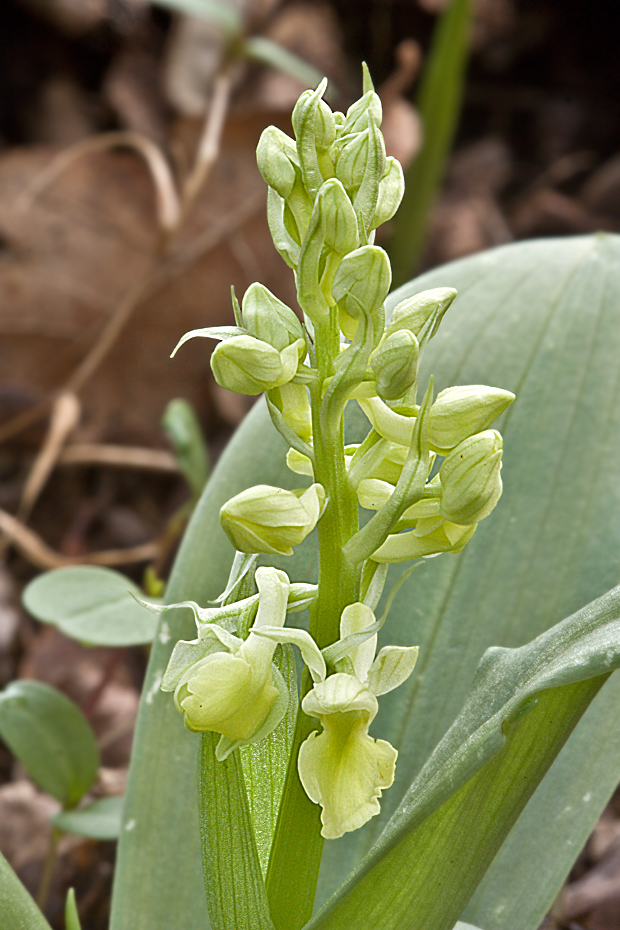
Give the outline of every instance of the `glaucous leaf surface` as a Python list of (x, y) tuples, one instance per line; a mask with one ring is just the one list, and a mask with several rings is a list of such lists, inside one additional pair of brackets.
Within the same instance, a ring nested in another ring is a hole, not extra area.
[(411, 930), (450, 930), (515, 821), (579, 718), (612, 671), (620, 665), (620, 587), (616, 588), (517, 650), (491, 646), (483, 655), (463, 710), (431, 756), (367, 858), (309, 927), (317, 930), (363, 930), (379, 924), (386, 930), (396, 930), (405, 925)]
[[(517, 400), (498, 424), (504, 436), (504, 497), (463, 553), (426, 560), (399, 592), (385, 628), (385, 643), (420, 646), (420, 659), (410, 682), (384, 698), (371, 734), (391, 741), (400, 751), (394, 787), (384, 793), (382, 814), (361, 830), (326, 845), (320, 898), (324, 900), (364, 856), (463, 705), (482, 653), (491, 645), (519, 647), (615, 585), (620, 561), (620, 407), (617, 403), (617, 359), (620, 355), (620, 239), (613, 235), (513, 244), (436, 269), (399, 290), (390, 300), (391, 307), (410, 294), (436, 286), (455, 286), (460, 292), (424, 357), (420, 387), (432, 371), (438, 391), (452, 384), (487, 383), (517, 392)], [(138, 722), (113, 905), (112, 930), (164, 930), (178, 922), (187, 930), (208, 929), (202, 882), (197, 816), (187, 799), (195, 795), (198, 736), (187, 733), (169, 698), (157, 690), (174, 640), (193, 637), (193, 621), (187, 609), (165, 615), (167, 624), (154, 644)], [(508, 839), (502, 874), (489, 870), (481, 912), (469, 909), (466, 917), (488, 930), (530, 930), (537, 925), (620, 777), (620, 721), (616, 712), (620, 686), (613, 678), (595, 700), (530, 803)], [(295, 488), (300, 480), (286, 470), (284, 442), (274, 433), (262, 402), (257, 404), (223, 455), (195, 513), (176, 562), (168, 596), (170, 603), (190, 598), (205, 603), (223, 591), (233, 553), (218, 523), (219, 507), (234, 494), (258, 482)], [(305, 543), (292, 558), (281, 563), (294, 580), (313, 580), (312, 549)], [(519, 831), (529, 817), (531, 830), (526, 846)], [(165, 847), (177, 867), (171, 871), (159, 851)], [(501, 876), (510, 875), (511, 899)]]
[[(397, 597), (385, 632), (394, 643), (421, 646), (416, 672), (400, 692), (384, 698), (372, 732), (399, 747), (395, 786), (383, 795), (382, 814), (360, 831), (325, 847), (321, 895), (323, 899), (371, 847), (406, 790), (460, 710), (481, 655), (489, 645), (518, 647), (617, 584), (620, 559), (620, 410), (616, 402), (620, 335), (620, 237), (598, 235), (509, 245), (432, 271), (398, 291), (399, 297), (439, 284), (458, 288), (459, 294), (423, 359), (421, 385), (432, 371), (438, 391), (450, 384), (485, 383), (514, 391), (518, 398), (498, 423), (504, 437), (504, 495), (492, 517), (480, 527), (464, 554), (435, 558), (420, 567)], [(522, 816), (529, 829), (527, 836), (519, 821), (483, 883), (484, 900), (479, 911), (474, 900), (464, 916), (488, 930), (531, 930), (538, 926), (620, 777), (620, 724), (617, 713), (620, 685), (616, 675), (593, 703)]]
[(47, 572), (39, 576), (25, 588), (23, 602), (27, 610), (41, 622), (53, 624), (67, 636), (88, 645), (111, 646), (129, 646), (152, 642), (157, 626), (157, 618), (128, 596), (130, 592), (140, 597), (142, 593), (135, 584), (121, 574), (110, 569), (93, 566), (73, 566)]
[(86, 719), (77, 705), (56, 689), (37, 681), (21, 679), (11, 682), (0, 694), (0, 736), (25, 768), (32, 779), (41, 789), (54, 797), (65, 807), (76, 805), (95, 781), (99, 765), (99, 754), (94, 735)]

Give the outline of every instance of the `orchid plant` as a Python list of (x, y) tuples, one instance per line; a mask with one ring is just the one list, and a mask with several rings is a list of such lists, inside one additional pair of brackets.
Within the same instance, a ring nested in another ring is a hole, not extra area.
[[(551, 548), (530, 541), (529, 527), (542, 520), (539, 493), (550, 494), (563, 463), (526, 486), (501, 531), (509, 542), (483, 547), (484, 579), (466, 570), (461, 553), (501, 499), (503, 439), (493, 424), (516, 399), (511, 391), (476, 383), (435, 388), (422, 358), (434, 355), (432, 342), (458, 293), (434, 277), (431, 288), (411, 285), (385, 305), (391, 283), (390, 258), (374, 241), (376, 229), (395, 214), (405, 190), (401, 165), (385, 153), (379, 100), (366, 69), (362, 96), (345, 114), (332, 111), (324, 100), (326, 81), (300, 97), (292, 116), (294, 138), (270, 126), (258, 142), (258, 166), (268, 186), (268, 221), (275, 247), (294, 275), (300, 315), (257, 282), (239, 300), (232, 294), (235, 325), (192, 330), (176, 346), (199, 336), (217, 341), (210, 363), (218, 384), (234, 392), (265, 395), (222, 460), (188, 530), (163, 604), (134, 591), (123, 602), (133, 624), (160, 614), (144, 696), (122, 825), (111, 930), (205, 930), (400, 930), (466, 930), (470, 916), (485, 930), (535, 930), (567, 871), (592, 819), (563, 801), (569, 779), (550, 768), (578, 721), (620, 661), (620, 592), (615, 588), (561, 622), (527, 603), (534, 619), (514, 648), (507, 595), (484, 589), (502, 558), (504, 586), (519, 604)], [(118, 598), (119, 578), (72, 568), (35, 581), (25, 599), (35, 616), (52, 623), (49, 600), (59, 592), (80, 639), (94, 642)], [(553, 544), (578, 560), (596, 534), (574, 541), (591, 514), (606, 546), (605, 526), (596, 503), (604, 470), (591, 450), (609, 390), (590, 386), (579, 436), (570, 459), (589, 475), (587, 520), (570, 485), (567, 530)], [(410, 712), (427, 676), (441, 712), (427, 725), (429, 749), (414, 772), (406, 725), (386, 733), (378, 699), (401, 687)], [(574, 365), (560, 375), (554, 415), (540, 419), (528, 407), (514, 452), (530, 460), (566, 445), (563, 417), (571, 418)], [(390, 611), (399, 589), (414, 592), (420, 563), (426, 565), (419, 611), (450, 616), (450, 638), (434, 660), (441, 629), (403, 624), (391, 640)], [(46, 923), (0, 858), (1, 915), (9, 930), (46, 930)], [(293, 490), (263, 481), (250, 488), (228, 480), (227, 469), (254, 442), (253, 457), (269, 448), (269, 475), (283, 456)], [(544, 881), (535, 857), (522, 856), (524, 829), (540, 843), (550, 830), (540, 812), (561, 804), (554, 821), (567, 837), (552, 878)], [(540, 265), (538, 243), (526, 260), (496, 259), (487, 277), (517, 292)], [(516, 320), (529, 334), (538, 324), (537, 294), (529, 293)], [(614, 784), (583, 790), (578, 778), (570, 798), (603, 805)], [(221, 576), (219, 597), (182, 594), (206, 574)], [(338, 878), (313, 914), (321, 860)], [(473, 643), (479, 614), (506, 648)], [(533, 361), (521, 356), (510, 383), (528, 386)], [(505, 875), (517, 875), (536, 903), (505, 891)], [(451, 680), (460, 676), (461, 711), (450, 708)], [(73, 897), (67, 904), (67, 930), (80, 930)], [(267, 415), (287, 448), (264, 437)], [(593, 262), (597, 270), (611, 246), (596, 242)], [(475, 336), (484, 349), (490, 312)], [(86, 617), (85, 581), (97, 602)], [(583, 758), (572, 754), (569, 769), (585, 773)], [(605, 572), (590, 590), (590, 599), (604, 592)], [(545, 251), (548, 267), (557, 274), (562, 264)], [(317, 548), (317, 578), (306, 553)], [(585, 338), (582, 316), (578, 316), (579, 351)], [(561, 341), (549, 320), (540, 330)], [(97, 766), (91, 751), (86, 789)], [(432, 583), (442, 604), (429, 605)], [(196, 864), (201, 858), (206, 904)], [(7, 697), (24, 701), (26, 687)]]
[[(175, 350), (195, 336), (218, 340), (210, 365), (220, 386), (246, 395), (265, 392), (272, 422), (289, 445), (288, 468), (313, 479), (311, 487), (294, 491), (261, 485), (239, 493), (221, 508), (221, 524), (237, 552), (222, 607), (213, 612), (194, 606), (199, 638), (176, 645), (161, 687), (171, 691), (189, 729), (220, 734), (216, 755), (222, 761), (239, 746), (261, 741), (279, 725), (289, 701), (297, 702), (272, 661), (277, 643), (298, 645), (305, 666), (286, 793), (298, 778), (309, 800), (321, 806), (322, 837), (333, 839), (358, 828), (379, 811), (379, 797), (393, 782), (397, 752), (387, 741), (370, 737), (368, 730), (378, 710), (377, 696), (400, 686), (414, 671), (418, 647), (385, 646), (374, 660), (377, 634), (384, 620), (374, 617), (390, 564), (462, 549), (501, 498), (502, 437), (491, 425), (515, 398), (512, 392), (482, 385), (454, 386), (433, 397), (432, 379), (419, 399), (418, 359), (457, 294), (452, 288), (435, 288), (401, 302), (387, 322), (384, 307), (392, 279), (387, 252), (374, 244), (375, 230), (394, 215), (405, 191), (401, 163), (386, 154), (381, 130), (381, 102), (365, 69), (363, 95), (345, 113), (333, 113), (323, 98), (327, 82), (301, 96), (292, 114), (294, 139), (272, 126), (263, 132), (257, 151), (259, 168), (268, 186), (268, 219), (275, 247), (294, 274), (303, 321), (262, 284), (251, 284), (240, 305), (233, 294), (236, 325), (187, 332)], [(301, 601), (284, 571), (259, 567), (253, 575), (259, 594), (234, 601), (233, 592), (253, 586), (251, 577), (258, 555), (288, 555), (317, 526), (320, 575), (311, 595)], [(349, 446), (344, 439), (347, 404), (358, 403), (370, 421), (364, 441)], [(285, 626), (286, 617), (302, 604), (309, 607), (309, 630)], [(360, 507), (375, 514), (360, 528)], [(308, 718), (319, 719), (321, 733)]]

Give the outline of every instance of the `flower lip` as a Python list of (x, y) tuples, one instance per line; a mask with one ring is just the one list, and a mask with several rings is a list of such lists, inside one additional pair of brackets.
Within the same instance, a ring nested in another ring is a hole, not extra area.
[(397, 752), (387, 741), (374, 739), (368, 735), (368, 728), (377, 711), (378, 705), (375, 695), (353, 676), (338, 672), (319, 684), (305, 697), (302, 706), (305, 712), (320, 719), (323, 729), (322, 733), (312, 732), (301, 748), (298, 759), (298, 771), (304, 789), (312, 801), (321, 805), (322, 836), (329, 839), (337, 838), (361, 826), (380, 811), (379, 800), (383, 790), (393, 783)]

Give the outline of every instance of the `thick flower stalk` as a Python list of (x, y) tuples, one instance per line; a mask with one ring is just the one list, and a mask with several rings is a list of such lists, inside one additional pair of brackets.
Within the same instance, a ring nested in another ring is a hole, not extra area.
[[(315, 888), (321, 843), (313, 815), (306, 812), (301, 840), (295, 815), (313, 803), (321, 806), (321, 837), (334, 838), (361, 826), (380, 811), (380, 797), (393, 781), (398, 749), (369, 732), (377, 713), (379, 696), (405, 682), (414, 669), (418, 648), (386, 646), (375, 655), (380, 622), (374, 616), (391, 563), (461, 551), (500, 500), (503, 439), (493, 425), (515, 398), (511, 392), (482, 384), (448, 386), (435, 395), (432, 381), (419, 385), (419, 360), (457, 294), (451, 287), (408, 294), (386, 317), (385, 302), (392, 281), (389, 257), (375, 242), (375, 230), (395, 214), (405, 190), (401, 165), (386, 154), (381, 132), (382, 106), (366, 70), (363, 96), (344, 113), (332, 111), (323, 98), (327, 81), (301, 95), (292, 116), (294, 138), (271, 126), (262, 133), (257, 152), (258, 167), (268, 187), (268, 222), (275, 247), (294, 275), (298, 306), (293, 310), (260, 284), (251, 284), (239, 304), (233, 292), (235, 324), (191, 331), (177, 345), (197, 336), (217, 340), (210, 362), (215, 379), (227, 389), (252, 395), (263, 392), (273, 424), (289, 445), (287, 462), (292, 472), (309, 480), (309, 486), (293, 491), (262, 484), (238, 493), (221, 508), (221, 526), (237, 553), (221, 607), (197, 611), (198, 640), (177, 644), (161, 687), (171, 691), (189, 729), (220, 732), (219, 759), (241, 746), (267, 737), (277, 726), (290, 699), (298, 705), (292, 749), (266, 883), (274, 911), (282, 908), (283, 925), (300, 926), (310, 917), (306, 906), (290, 924), (292, 879), (280, 880), (290, 867), (289, 849), (302, 840), (308, 855), (295, 874), (296, 887)], [(319, 555), (318, 585), (293, 585), (279, 569), (256, 569), (257, 594), (253, 593), (252, 574), (259, 556), (288, 557), (297, 545), (310, 545), (315, 529)], [(278, 642), (297, 645), (306, 667), (299, 692), (287, 693), (272, 658)], [(358, 404), (369, 423), (361, 442), (345, 446), (344, 417), (348, 404)], [(309, 606), (309, 631), (285, 625), (285, 616), (303, 605)]]

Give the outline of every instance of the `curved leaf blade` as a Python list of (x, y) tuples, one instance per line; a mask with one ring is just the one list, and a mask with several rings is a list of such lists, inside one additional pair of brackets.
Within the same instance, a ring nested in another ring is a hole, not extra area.
[(463, 710), (408, 791), (402, 803), (362, 865), (309, 927), (318, 930), (363, 930), (378, 922), (386, 930), (396, 930), (405, 923), (410, 930), (450, 930), (526, 803), (588, 704), (613, 670), (620, 666), (620, 588), (615, 589), (525, 646), (515, 649), (491, 648), (484, 654)]
[[(145, 681), (135, 737), (123, 826), (119, 843), (111, 917), (111, 930), (168, 930), (172, 926), (183, 926), (184, 930), (207, 930), (210, 925), (206, 907), (201, 861), (200, 835), (196, 803), (199, 736), (186, 731), (169, 695), (159, 692), (159, 685), (176, 639), (193, 639), (196, 627), (190, 610), (183, 609), (166, 612), (167, 626), (156, 636)], [(166, 594), (168, 604), (192, 599), (204, 604), (215, 599), (225, 588), (234, 552), (219, 523), (219, 509), (225, 501), (251, 484), (274, 483), (293, 489), (299, 480), (285, 466), (286, 444), (272, 430), (265, 404), (261, 401), (254, 407), (220, 459), (188, 526)], [(316, 572), (312, 565), (311, 537), (284, 566), (292, 580), (309, 580)], [(263, 441), (268, 430), (271, 442)], [(170, 869), (169, 861), (175, 861), (175, 869)]]
[[(516, 391), (517, 401), (498, 423), (504, 437), (504, 495), (492, 517), (482, 525), (464, 552), (427, 561), (397, 596), (384, 640), (401, 645), (420, 644), (420, 656), (414, 677), (398, 691), (383, 698), (371, 734), (390, 740), (400, 751), (395, 784), (383, 797), (381, 814), (360, 831), (325, 846), (320, 894), (323, 901), (368, 851), (414, 778), (459, 711), (482, 653), (490, 645), (520, 646), (616, 584), (620, 533), (616, 502), (620, 501), (620, 411), (617, 404), (617, 358), (620, 353), (620, 238), (600, 235), (510, 245), (431, 271), (391, 296), (394, 302), (420, 290), (443, 285), (456, 287), (460, 293), (425, 354), (420, 380), (434, 373), (438, 391), (451, 384), (488, 383)], [(489, 930), (534, 930), (559, 890), (578, 851), (620, 779), (620, 724), (617, 713), (620, 685), (616, 675), (592, 704), (531, 803), (527, 838), (518, 823), (511, 855), (491, 867), (484, 905), (478, 912), (473, 901), (465, 917)], [(524, 879), (518, 894), (513, 879), (517, 869)], [(556, 778), (554, 789), (546, 790), (547, 778)], [(544, 858), (546, 870), (535, 868)]]

